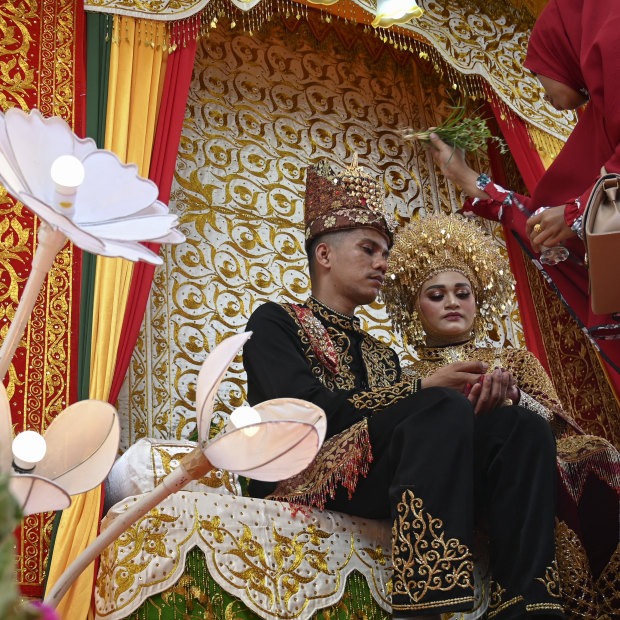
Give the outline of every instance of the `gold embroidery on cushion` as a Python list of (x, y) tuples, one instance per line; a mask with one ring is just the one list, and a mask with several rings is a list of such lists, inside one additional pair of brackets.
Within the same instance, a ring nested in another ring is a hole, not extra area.
[(327, 497), (334, 497), (336, 487), (341, 483), (352, 494), (355, 489), (360, 475), (366, 476), (372, 457), (367, 421), (364, 419), (342, 432), (326, 440), (314, 461), (304, 470), (295, 476), (280, 482), (274, 492), (266, 499), (274, 499), (282, 501), (292, 501), (306, 505), (316, 506), (320, 509), (324, 508)]
[[(423, 502), (408, 489), (404, 493), (397, 508), (398, 514), (393, 526), (393, 562), (394, 568), (393, 595), (405, 595), (414, 601), (414, 605), (407, 605), (411, 609), (421, 608), (417, 605), (432, 591), (448, 592), (456, 588), (471, 588), (473, 593), (473, 564), (472, 555), (468, 547), (454, 538), (446, 540), (442, 520), (433, 517), (423, 509)], [(426, 606), (437, 606), (456, 601), (448, 600), (425, 603)], [(474, 600), (472, 595), (462, 600)]]

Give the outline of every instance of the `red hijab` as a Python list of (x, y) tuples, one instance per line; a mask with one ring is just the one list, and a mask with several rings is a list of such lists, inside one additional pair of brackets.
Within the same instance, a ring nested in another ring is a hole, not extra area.
[(604, 165), (608, 171), (620, 172), (620, 0), (550, 0), (533, 28), (524, 65), (533, 72), (559, 81), (577, 90), (586, 88), (590, 94), (590, 100), (571, 135), (559, 155), (538, 183), (533, 194), (534, 207), (559, 205), (579, 196), (586, 197)]

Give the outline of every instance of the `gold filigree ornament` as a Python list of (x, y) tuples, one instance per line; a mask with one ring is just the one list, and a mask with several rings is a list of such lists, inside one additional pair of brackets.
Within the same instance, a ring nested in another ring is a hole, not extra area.
[(388, 264), (388, 270), (382, 291), (388, 313), (396, 330), (404, 335), (411, 344), (418, 346), (424, 343), (424, 335), (417, 305), (420, 288), (429, 278), (443, 271), (456, 271), (465, 275), (472, 285), (478, 310), (474, 323), (475, 340), (481, 340), (492, 322), (505, 313), (508, 305), (514, 299), (514, 284), (507, 259), (500, 252), (493, 239), (474, 223), (456, 215), (433, 214), (418, 219), (412, 220), (396, 233)]
[[(474, 601), (473, 556), (468, 547), (455, 538), (446, 539), (443, 522), (439, 519), (433, 517), (424, 509), (422, 500), (407, 489), (397, 507), (398, 513), (393, 526), (392, 533), (394, 541), (393, 552), (394, 571), (393, 594), (406, 595), (416, 604), (409, 605), (409, 609), (423, 609), (426, 604), (423, 599), (431, 592), (436, 591), (448, 592), (454, 589), (471, 588), (471, 596), (462, 597), (459, 602)], [(410, 578), (415, 574), (415, 579)]]

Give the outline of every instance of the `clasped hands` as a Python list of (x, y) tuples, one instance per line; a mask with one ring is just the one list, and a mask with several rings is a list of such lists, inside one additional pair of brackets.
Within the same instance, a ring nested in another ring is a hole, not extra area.
[[(430, 151), (435, 161), (446, 178), (458, 185), (467, 195), (483, 199), (490, 199), (489, 194), (477, 187), (476, 182), (479, 175), (466, 163), (464, 152), (442, 141), (437, 134), (432, 133), (430, 137)], [(558, 245), (577, 234), (567, 225), (564, 216), (565, 204), (554, 207), (550, 207), (529, 218), (526, 223), (526, 231), (534, 251), (538, 253), (544, 249)]]
[(482, 414), (504, 405), (508, 399), (516, 403), (519, 398), (519, 391), (513, 376), (508, 370), (496, 369), (487, 375), (488, 364), (477, 361), (469, 361), (465, 362), (457, 362), (444, 366), (428, 377), (423, 379), (420, 387), (425, 388), (434, 386), (452, 388), (464, 394), (472, 404), (476, 415)]

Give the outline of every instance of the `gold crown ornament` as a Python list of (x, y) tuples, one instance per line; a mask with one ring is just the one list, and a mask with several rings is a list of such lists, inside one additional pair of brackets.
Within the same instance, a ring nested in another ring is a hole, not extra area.
[(514, 283), (507, 259), (503, 256), (494, 240), (475, 223), (456, 215), (430, 214), (424, 217), (411, 221), (396, 232), (388, 263), (388, 270), (382, 291), (388, 313), (396, 330), (405, 336), (408, 342), (415, 346), (423, 345), (425, 336), (418, 310), (418, 297), (421, 286), (430, 278), (443, 271), (456, 271), (465, 275), (472, 285), (478, 309), (474, 323), (474, 337), (480, 341), (486, 333), (489, 325), (499, 316), (505, 314), (507, 306), (514, 299)]
[(391, 247), (396, 222), (384, 209), (384, 189), (382, 183), (362, 171), (357, 162), (357, 154), (355, 154), (352, 164), (342, 172), (335, 173), (327, 160), (322, 160), (317, 164), (308, 168), (306, 180), (305, 209), (305, 242), (307, 250), (313, 239), (324, 233), (363, 227), (373, 228), (385, 235)]

